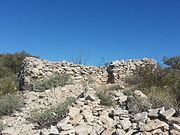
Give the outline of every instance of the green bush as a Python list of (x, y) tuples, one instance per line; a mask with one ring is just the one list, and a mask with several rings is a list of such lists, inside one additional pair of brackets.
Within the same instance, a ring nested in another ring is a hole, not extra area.
[(14, 94), (6, 94), (8, 95), (1, 96), (0, 101), (0, 117), (5, 116), (3, 115), (8, 115), (14, 112), (15, 111), (19, 111), (22, 106), (23, 108), (23, 103), (20, 97)]
[(108, 85), (105, 89), (109, 91), (115, 91), (122, 90), (123, 89), (121, 85), (122, 84), (115, 83), (114, 84)]
[(21, 65), (21, 64), (25, 57), (29, 56), (34, 57), (38, 57), (36, 56), (32, 56), (31, 54), (24, 52), (26, 51), (20, 51), (22, 52), (18, 52), (14, 54), (7, 54), (9, 53), (5, 54), (0, 54), (0, 66), (1, 66), (5, 67), (11, 71), (15, 74), (19, 72)]
[(180, 105), (179, 107), (180, 101), (180, 71), (179, 67), (180, 63), (180, 56), (175, 57), (167, 58), (163, 59), (164, 63), (169, 67), (162, 67), (158, 65), (157, 68), (152, 67), (154, 66), (147, 65), (144, 67), (137, 68), (134, 72), (133, 76), (129, 76), (125, 79), (126, 83), (133, 85), (134, 85), (139, 89), (145, 93), (149, 98), (153, 105), (153, 107), (160, 107), (164, 106), (168, 108), (170, 107), (179, 108), (176, 110), (180, 109)]
[(18, 86), (17, 75), (21, 67), (21, 64), (25, 57), (28, 56), (35, 57), (23, 51), (22, 52), (18, 52), (14, 54), (0, 54), (0, 84), (0, 96), (6, 94), (16, 92), (14, 91), (18, 90)]
[(133, 114), (143, 112), (145, 111), (149, 111), (147, 110), (150, 109), (152, 105), (148, 100), (144, 99), (141, 98), (134, 95), (133, 96), (129, 96), (127, 100), (127, 109), (128, 109), (130, 113), (135, 113)]
[(99, 102), (103, 105), (108, 106), (115, 106), (115, 103), (111, 94), (106, 90), (102, 90), (97, 92), (97, 96), (101, 101)]
[(0, 119), (0, 133), (1, 135), (3, 130), (4, 126), (3, 128), (3, 123)]
[(176, 97), (175, 93), (171, 92), (171, 88), (169, 87), (164, 88), (158, 87), (151, 87), (149, 91), (148, 89), (149, 92), (147, 94), (148, 97), (150, 102), (152, 103), (152, 108), (159, 108), (163, 106), (167, 109), (169, 108), (173, 108), (172, 107), (176, 109), (177, 111), (180, 106), (180, 101), (179, 104), (177, 100), (176, 99), (175, 101)]
[(0, 78), (9, 77), (10, 76), (14, 76), (14, 73), (8, 69), (4, 67), (1, 67), (0, 65)]
[(142, 77), (142, 79), (138, 84), (138, 88), (144, 92), (151, 100), (152, 104), (158, 104), (162, 107), (163, 106), (169, 107), (168, 106), (178, 107), (177, 103), (179, 102), (180, 104), (180, 70), (170, 69), (166, 69), (160, 68), (162, 69), (156, 69), (156, 71), (154, 72), (147, 73), (149, 72), (147, 72), (142, 75), (140, 73), (140, 77)]
[(37, 82), (38, 83), (34, 84), (33, 89), (35, 91), (39, 91), (39, 92), (49, 89), (55, 88), (59, 86), (63, 86), (66, 85), (70, 77), (70, 76), (66, 74), (60, 74), (62, 75), (56, 74), (54, 76), (53, 74), (50, 78)]
[(168, 57), (163, 58), (163, 60), (164, 64), (165, 64), (171, 68), (174, 69), (179, 69), (180, 71), (180, 56), (173, 56), (175, 57), (166, 58)]
[(75, 102), (75, 98), (71, 97), (69, 98), (67, 98), (65, 102), (62, 103), (57, 105), (58, 106), (54, 106), (48, 109), (43, 110), (40, 112), (36, 110), (34, 110), (31, 114), (31, 118), (29, 118), (30, 121), (34, 123), (38, 124), (37, 127), (37, 128), (41, 128), (48, 127), (51, 125), (55, 125), (56, 124), (65, 117), (68, 110), (68, 106), (70, 106)]
[(130, 85), (137, 85), (140, 81), (140, 79), (137, 75), (133, 74), (135, 75), (130, 75), (126, 76), (124, 80), (125, 82), (126, 83)]
[(136, 80), (138, 85), (140, 86), (138, 87), (144, 87), (144, 88), (148, 87), (157, 86), (162, 86), (166, 85), (166, 82), (164, 82), (164, 78), (167, 74), (167, 72), (166, 71), (161, 68), (163, 67), (157, 66), (157, 68), (156, 68), (152, 65), (145, 65), (147, 66), (137, 68), (134, 72), (134, 80)]
[(0, 88), (0, 95), (4, 95), (10, 93), (14, 93), (17, 89), (17, 83), (18, 85), (15, 74), (14, 76), (8, 77), (0, 78), (0, 85), (1, 83)]

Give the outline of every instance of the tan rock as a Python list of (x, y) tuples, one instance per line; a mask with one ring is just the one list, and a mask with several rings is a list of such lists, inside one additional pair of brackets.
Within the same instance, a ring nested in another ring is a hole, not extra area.
[(172, 123), (179, 124), (180, 126), (180, 117), (172, 117), (167, 120)]
[(169, 125), (166, 123), (157, 119), (155, 120), (151, 120), (146, 123), (148, 124), (142, 124), (140, 127), (140, 131), (144, 132), (145, 131), (151, 131), (156, 129), (169, 130)]
[(148, 99), (148, 98), (143, 92), (139, 90), (135, 90), (134, 93), (136, 95), (140, 97), (141, 98), (143, 98)]
[(74, 127), (70, 124), (63, 124), (59, 123), (58, 122), (57, 127), (60, 131), (66, 131), (72, 129)]
[(168, 119), (172, 117), (173, 115), (174, 113), (175, 115), (175, 111), (176, 112), (174, 108), (171, 108), (163, 112), (160, 112), (160, 113), (162, 116), (163, 117), (166, 119)]
[(73, 125), (77, 125), (83, 118), (84, 117), (80, 114), (77, 115), (72, 118), (72, 121), (71, 119), (69, 123)]
[(102, 135), (111, 135), (114, 131), (115, 133), (115, 129), (111, 128), (108, 128), (104, 130), (101, 134)]
[(120, 124), (124, 130), (126, 130), (130, 128), (132, 124), (131, 123), (129, 120), (130, 119), (123, 119), (125, 120), (121, 120), (120, 123)]
[(79, 114), (80, 112), (80, 108), (74, 107), (70, 107), (69, 109), (69, 113), (67, 114), (71, 117), (69, 118), (72, 118)]
[(172, 130), (170, 131), (171, 135), (180, 135), (180, 132), (175, 130)]
[(102, 113), (104, 114), (100, 115), (99, 119), (100, 119), (102, 123), (105, 123), (103, 124), (110, 126), (108, 127), (113, 126), (113, 119), (111, 119), (108, 115), (108, 113)]
[(89, 122), (94, 120), (92, 112), (88, 111), (89, 110), (85, 110), (80, 114), (82, 114), (84, 119), (85, 119), (85, 121)]
[(125, 135), (127, 133), (125, 131), (121, 129), (118, 129), (114, 132), (116, 132), (116, 135)]
[(93, 130), (91, 126), (85, 125), (80, 125), (74, 128), (76, 134), (79, 135), (84, 135), (91, 134), (91, 133)]

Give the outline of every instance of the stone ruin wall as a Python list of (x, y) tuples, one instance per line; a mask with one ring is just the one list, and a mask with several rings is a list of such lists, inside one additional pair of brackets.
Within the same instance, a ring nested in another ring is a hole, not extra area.
[(84, 80), (84, 81), (88, 80), (89, 77), (92, 77), (96, 82), (103, 83), (113, 83), (119, 81), (125, 77), (127, 75), (133, 74), (133, 71), (138, 67), (148, 65), (152, 65), (156, 66), (157, 64), (156, 60), (146, 58), (139, 60), (131, 60), (125, 61), (121, 60), (121, 61), (117, 60), (112, 62), (110, 65), (103, 67), (92, 66), (88, 66), (76, 64), (74, 64), (70, 62), (65, 61), (59, 62), (53, 62), (36, 58), (30, 57), (26, 57), (22, 64), (22, 65), (21, 69), (19, 73), (19, 78), (20, 90), (32, 90), (32, 87), (35, 82), (45, 79), (54, 74), (67, 74), (71, 75), (71, 78), (77, 82)]

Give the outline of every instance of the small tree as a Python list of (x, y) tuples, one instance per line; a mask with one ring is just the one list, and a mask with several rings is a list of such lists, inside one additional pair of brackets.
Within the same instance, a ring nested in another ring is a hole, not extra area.
[(173, 56), (175, 57), (166, 58), (168, 57), (163, 58), (163, 60), (164, 64), (165, 64), (171, 68), (174, 69), (180, 69), (180, 56)]

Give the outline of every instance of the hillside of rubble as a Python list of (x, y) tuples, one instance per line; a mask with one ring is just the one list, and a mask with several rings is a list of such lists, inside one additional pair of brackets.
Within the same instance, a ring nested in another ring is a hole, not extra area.
[[(8, 74), (12, 70), (7, 66), (0, 64), (2, 69), (0, 73), (1, 77), (0, 79), (1, 83), (0, 90), (5, 90), (1, 93), (0, 106), (0, 134), (5, 135), (162, 135), (180, 135), (180, 60), (180, 56), (164, 59), (165, 68), (161, 66), (153, 59), (148, 58), (123, 61), (125, 60), (116, 60), (107, 65), (99, 67), (76, 64), (67, 61), (55, 62), (45, 60), (25, 54), (21, 58), (21, 62), (19, 68), (13, 75), (17, 76), (15, 82)], [(13, 88), (13, 91), (6, 92), (6, 88)], [(1, 58), (1, 63), (3, 63)]]

